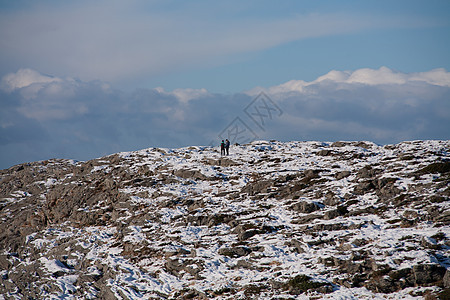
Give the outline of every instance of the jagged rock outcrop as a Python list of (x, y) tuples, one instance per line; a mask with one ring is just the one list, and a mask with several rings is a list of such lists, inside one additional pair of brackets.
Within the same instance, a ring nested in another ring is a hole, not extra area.
[(449, 141), (418, 141), (382, 146), (367, 142), (260, 142), (232, 147), (230, 157), (221, 157), (216, 149), (205, 147), (170, 149), (152, 148), (134, 152), (120, 153), (85, 162), (58, 159), (24, 164), (0, 171), (0, 292), (5, 298), (126, 299), (274, 299), (296, 297), (301, 294), (312, 297), (374, 297), (378, 293), (399, 297), (422, 296), (445, 299), (450, 293), (450, 240), (450, 164)]

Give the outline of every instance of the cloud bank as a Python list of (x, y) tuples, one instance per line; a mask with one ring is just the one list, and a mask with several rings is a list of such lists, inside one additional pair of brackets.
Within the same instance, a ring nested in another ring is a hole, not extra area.
[[(116, 152), (151, 147), (172, 147), (215, 144), (237, 124), (253, 133), (252, 138), (286, 140), (370, 140), (381, 144), (418, 139), (450, 139), (450, 73), (443, 69), (437, 69), (426, 72), (405, 74), (383, 67), (379, 69), (361, 69), (353, 71), (333, 71), (310, 82), (292, 81), (270, 88), (256, 88), (250, 91), (228, 95), (211, 93), (204, 89), (182, 89), (167, 91), (160, 88), (152, 89), (138, 89), (131, 93), (115, 89), (101, 81), (84, 81), (41, 74), (35, 70), (25, 69), (3, 76), (0, 85), (0, 168), (6, 168), (17, 163), (54, 158), (69, 158), (84, 160)], [(264, 108), (261, 102), (255, 102), (261, 91), (279, 110), (268, 118), (269, 110)], [(252, 119), (248, 113), (250, 108), (259, 111), (260, 115)], [(256, 123), (266, 115), (263, 127)]]

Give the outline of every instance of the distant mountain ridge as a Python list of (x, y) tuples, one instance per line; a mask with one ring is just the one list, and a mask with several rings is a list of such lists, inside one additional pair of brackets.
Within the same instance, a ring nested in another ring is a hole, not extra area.
[(221, 156), (218, 149), (207, 147), (189, 147), (176, 149), (154, 148), (115, 154), (84, 162), (56, 159), (18, 165), (0, 172), (0, 299), (285, 299), (314, 297), (324, 299), (358, 299), (362, 297), (400, 299), (407, 297), (447, 299), (450, 295), (450, 209), (450, 141), (424, 140), (381, 146), (368, 142), (295, 142), (259, 141), (231, 147), (229, 156)]

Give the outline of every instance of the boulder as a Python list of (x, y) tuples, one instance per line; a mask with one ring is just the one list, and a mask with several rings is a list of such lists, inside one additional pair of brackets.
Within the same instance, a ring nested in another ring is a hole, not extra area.
[(240, 257), (245, 256), (251, 253), (252, 251), (250, 248), (242, 246), (235, 246), (237, 247), (220, 248), (218, 252), (218, 254), (230, 257)]
[(341, 171), (335, 174), (335, 178), (338, 180), (345, 178), (351, 175), (351, 172), (349, 171)]
[(450, 288), (450, 270), (446, 270), (445, 274), (443, 278), (443, 284), (445, 288)]
[(254, 236), (260, 232), (256, 229), (250, 229), (245, 231), (244, 231), (239, 234), (238, 235), (238, 240), (240, 241), (244, 241)]
[(443, 279), (447, 270), (443, 267), (438, 265), (432, 264), (420, 264), (422, 265), (417, 265), (413, 266), (412, 271), (414, 278), (415, 282), (417, 285), (421, 285), (433, 283), (437, 282)]
[(340, 206), (338, 206), (338, 208), (334, 210), (330, 210), (325, 212), (324, 215), (324, 219), (327, 220), (333, 219), (340, 216), (343, 216), (348, 213), (348, 210), (346, 206), (342, 205)]
[(259, 181), (254, 181), (249, 183), (244, 187), (242, 188), (241, 193), (246, 193), (252, 196), (262, 193), (267, 193), (270, 186), (271, 187), (273, 183), (271, 180), (257, 180)]
[(301, 213), (310, 213), (316, 211), (320, 209), (320, 206), (314, 202), (310, 202), (302, 201), (297, 203), (296, 203), (291, 206), (291, 209)]

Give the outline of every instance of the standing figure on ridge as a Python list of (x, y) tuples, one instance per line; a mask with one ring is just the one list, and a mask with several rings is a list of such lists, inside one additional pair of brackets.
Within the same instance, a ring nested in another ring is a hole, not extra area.
[(230, 141), (227, 139), (226, 138), (225, 147), (226, 151), (226, 155), (229, 155)]
[(221, 151), (221, 155), (225, 155), (225, 144), (224, 140), (222, 140), (220, 145)]

